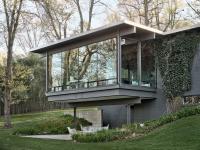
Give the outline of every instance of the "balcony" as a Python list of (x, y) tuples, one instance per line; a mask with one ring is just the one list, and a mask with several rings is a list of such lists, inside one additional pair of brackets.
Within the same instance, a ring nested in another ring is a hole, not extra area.
[(157, 35), (161, 36), (161, 32), (147, 27), (130, 22), (122, 22), (120, 23), (114, 24), (80, 34), (61, 41), (49, 45), (41, 48), (35, 49), (34, 52), (42, 54), (46, 54), (47, 61), (46, 80), (46, 94), (49, 101), (65, 101), (69, 103), (80, 103), (88, 101), (88, 102), (107, 101), (117, 103), (122, 100), (145, 99), (153, 99), (156, 97), (157, 75), (156, 65), (154, 57), (152, 41)]
[[(66, 101), (70, 103), (95, 102), (95, 105), (100, 102), (107, 103), (113, 103), (118, 104), (124, 101), (136, 99), (154, 99), (156, 96), (156, 79), (157, 77), (155, 61), (152, 48), (149, 41), (139, 41), (134, 38), (133, 39), (125, 37), (115, 36), (111, 38), (84, 46), (82, 46), (69, 50), (63, 51), (58, 53), (48, 54), (47, 77), (48, 89), (46, 94), (49, 101)], [(88, 55), (89, 57), (88, 61), (86, 61)]]

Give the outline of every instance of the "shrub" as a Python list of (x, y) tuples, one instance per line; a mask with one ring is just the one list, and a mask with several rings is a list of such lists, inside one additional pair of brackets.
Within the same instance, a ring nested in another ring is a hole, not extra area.
[(177, 120), (183, 118), (194, 115), (196, 115), (200, 114), (200, 107), (198, 106), (199, 107), (195, 107), (185, 108), (181, 110), (176, 113), (165, 115), (156, 120), (154, 120), (148, 121), (144, 123), (144, 127), (140, 127), (140, 125), (139, 123), (135, 123), (127, 125), (123, 125), (123, 129), (124, 128), (131, 131), (131, 132), (140, 133), (147, 133), (156, 128), (166, 124)]
[(27, 128), (29, 127), (23, 127), (25, 128), (21, 128), (20, 130), (16, 130), (12, 133), (15, 135), (19, 135), (17, 134), (24, 135), (34, 135), (38, 133), (40, 131), (35, 128), (31, 127)]
[(94, 133), (86, 134), (76, 134), (72, 136), (73, 140), (77, 141), (78, 142), (82, 142), (86, 143), (93, 142), (106, 142), (115, 140), (119, 140), (124, 139), (132, 134), (131, 133), (130, 131), (122, 131), (115, 129), (111, 129), (113, 130), (105, 130)]
[(176, 113), (165, 115), (156, 120), (153, 120), (145, 122), (143, 127), (139, 124), (141, 123), (136, 123), (125, 125), (122, 126), (123, 130), (116, 130), (118, 129), (113, 130), (109, 130), (101, 131), (96, 133), (90, 134), (76, 134), (72, 136), (73, 140), (77, 141), (78, 142), (86, 142), (84, 143), (93, 142), (106, 142), (116, 140), (124, 139), (131, 136), (134, 133), (138, 134), (139, 133), (147, 133), (153, 130), (154, 129), (166, 124), (177, 120), (182, 118), (194, 115), (200, 114), (200, 107), (197, 107), (193, 108), (185, 108), (180, 111)]
[[(33, 123), (31, 127), (21, 127), (16, 129), (13, 133), (13, 134), (18, 135), (20, 134), (21, 135), (45, 134), (61, 134), (68, 133), (68, 131), (67, 127), (72, 127), (73, 125), (73, 117), (69, 115), (65, 115), (67, 116), (63, 116), (56, 118), (43, 120), (39, 122)], [(92, 124), (82, 118), (80, 119), (78, 119), (77, 122), (79, 125), (79, 127), (81, 123), (83, 126), (90, 125)]]
[(176, 115), (178, 118), (178, 119), (190, 116), (200, 114), (200, 106), (196, 106), (198, 107), (193, 107), (185, 108), (180, 111), (176, 113)]

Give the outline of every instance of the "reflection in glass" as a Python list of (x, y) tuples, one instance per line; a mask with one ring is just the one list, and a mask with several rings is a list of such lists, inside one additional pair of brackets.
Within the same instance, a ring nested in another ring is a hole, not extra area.
[(150, 87), (155, 87), (156, 79), (155, 59), (153, 51), (153, 49), (152, 45), (150, 41), (146, 41), (142, 42), (142, 77), (141, 86)]
[(48, 85), (50, 91), (57, 91), (73, 89), (82, 88), (87, 88), (107, 85), (116, 84), (116, 48), (117, 50), (116, 43), (116, 38), (111, 39), (92, 44), (71, 50), (67, 50), (63, 52), (54, 54), (48, 56)]
[(74, 50), (62, 52), (62, 60), (63, 68), (62, 66), (63, 74), (63, 84), (62, 84), (64, 89), (75, 89), (79, 87), (77, 87), (78, 79), (78, 49), (74, 49)]
[(56, 53), (58, 54), (53, 54), (52, 57), (52, 64), (51, 73), (52, 87), (55, 87), (54, 91), (59, 91), (61, 90), (60, 87), (62, 84), (62, 63), (61, 58), (62, 54), (60, 53)]
[[(116, 49), (116, 41), (112, 40), (109, 40), (109, 42), (101, 42), (98, 44), (97, 53), (98, 67), (98, 80), (101, 81), (97, 83), (99, 84), (97, 85), (102, 86), (109, 84), (116, 84), (116, 51), (113, 51), (113, 49)], [(105, 80), (108, 79), (110, 80)]]
[(138, 85), (137, 70), (137, 50), (138, 46), (136, 45), (138, 45), (136, 42), (135, 44), (127, 45), (123, 45), (122, 48), (122, 62), (121, 77), (122, 83), (127, 84), (135, 85), (136, 86)]
[(87, 46), (79, 48), (79, 87), (82, 88), (94, 87), (96, 86), (94, 81), (97, 81), (98, 77), (97, 76), (97, 55), (95, 51), (95, 50), (97, 50), (90, 45), (88, 46)]

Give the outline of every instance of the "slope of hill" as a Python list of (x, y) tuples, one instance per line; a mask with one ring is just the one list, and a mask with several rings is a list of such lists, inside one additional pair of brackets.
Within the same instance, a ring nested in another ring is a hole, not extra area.
[[(85, 144), (75, 143), (71, 141), (65, 142), (67, 141), (45, 140), (22, 138), (18, 136), (11, 135), (12, 129), (7, 130), (0, 128), (0, 150), (59, 150), (103, 150), (101, 149), (108, 150), (196, 150), (200, 149), (200, 115), (196, 115), (178, 120), (169, 124), (167, 124), (155, 130), (146, 136), (138, 139), (132, 140), (127, 140), (119, 141), (104, 143), (89, 143)], [(26, 119), (30, 121), (30, 115), (20, 115), (19, 120), (14, 116), (15, 126), (19, 121), (21, 127), (22, 124), (27, 125)], [(34, 114), (31, 115), (32, 120), (36, 119), (40, 116), (34, 117)], [(44, 113), (46, 114), (41, 117), (48, 117), (48, 113)]]

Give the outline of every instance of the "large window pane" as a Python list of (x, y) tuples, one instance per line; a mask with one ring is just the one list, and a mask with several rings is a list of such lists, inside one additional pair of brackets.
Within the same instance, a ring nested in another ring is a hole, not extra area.
[(104, 85), (111, 84), (115, 84), (116, 82), (116, 41), (114, 40), (106, 40), (108, 41), (101, 42), (99, 43), (97, 48), (98, 58), (98, 77), (99, 83), (98, 81), (99, 86)]
[(122, 48), (122, 62), (121, 77), (122, 83), (127, 84), (136, 85), (136, 86), (138, 85), (137, 68), (137, 51), (138, 45), (136, 42), (135, 44), (127, 45), (123, 45)]
[(142, 77), (141, 86), (150, 87), (155, 87), (156, 78), (155, 65), (155, 58), (154, 56), (152, 44), (151, 45), (150, 41), (145, 41), (143, 42), (142, 43)]
[(96, 48), (91, 45), (89, 46), (87, 46), (79, 48), (79, 84), (80, 88), (86, 88), (93, 87), (97, 86), (96, 83), (98, 77), (97, 76), (97, 59)]
[(52, 62), (51, 66), (52, 64), (51, 72), (52, 88), (53, 88), (52, 90), (56, 91), (60, 91), (62, 90), (62, 86), (61, 88), (63, 80), (62, 79), (62, 59), (61, 61), (62, 54), (60, 53), (56, 53), (58, 54), (53, 54), (52, 56), (52, 60), (51, 64)]
[(79, 48), (79, 82), (81, 88), (86, 88), (93, 87), (102, 86), (110, 84), (115, 84), (116, 82), (116, 39), (111, 39), (109, 40), (108, 40), (92, 44), (89, 45), (84, 47)]
[(82, 88), (87, 88), (107, 85), (116, 84), (117, 77), (116, 72), (116, 38), (111, 39), (84, 46), (74, 49), (51, 55), (48, 56), (48, 85), (51, 91), (56, 91), (73, 89)]
[(74, 49), (74, 50), (62, 52), (62, 62), (63, 78), (63, 88), (66, 89), (74, 89), (78, 88), (78, 49)]

